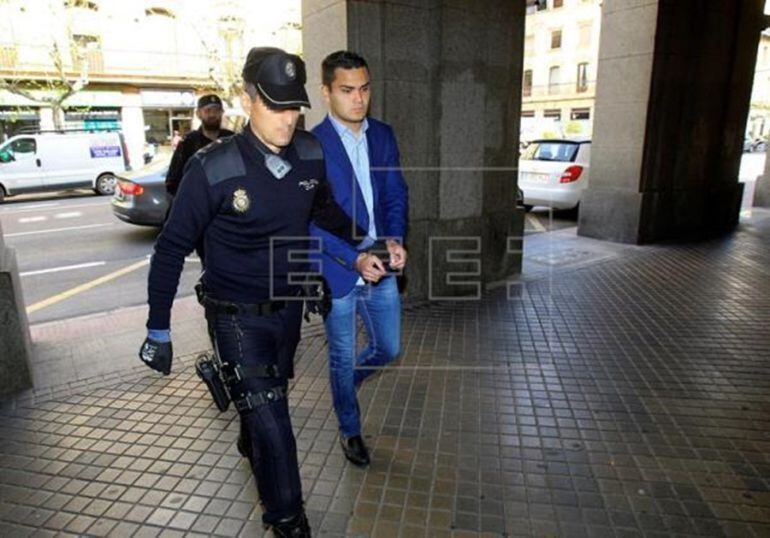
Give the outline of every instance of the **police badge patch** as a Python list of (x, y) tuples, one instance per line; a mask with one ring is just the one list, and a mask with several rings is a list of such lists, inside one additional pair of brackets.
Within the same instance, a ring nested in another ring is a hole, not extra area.
[(242, 214), (246, 213), (250, 207), (250, 200), (247, 193), (244, 189), (240, 188), (233, 193), (233, 200), (232, 202), (233, 208), (237, 213)]
[(288, 60), (285, 65), (285, 73), (290, 80), (293, 80), (296, 76), (296, 68), (294, 64), (291, 60)]

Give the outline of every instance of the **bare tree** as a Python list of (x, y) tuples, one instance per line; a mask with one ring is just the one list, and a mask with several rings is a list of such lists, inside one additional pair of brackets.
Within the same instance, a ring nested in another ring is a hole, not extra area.
[[(208, 79), (208, 84), (198, 85), (197, 89), (204, 91), (209, 90), (217, 94), (231, 110), (235, 107), (242, 90), (241, 71), (243, 41), (245, 22), (238, 9), (238, 2), (225, 0), (217, 4), (218, 13), (213, 17), (198, 21), (193, 26), (206, 56)], [(245, 121), (240, 115), (227, 116), (227, 120), (231, 129), (238, 130)]]
[(45, 79), (25, 79), (19, 76), (7, 76), (0, 77), (0, 88), (25, 98), (37, 104), (50, 107), (53, 112), (53, 118), (55, 129), (63, 129), (63, 102), (88, 85), (88, 67), (87, 48), (74, 40), (72, 34), (68, 32), (70, 48), (69, 53), (74, 62), (77, 73), (67, 69), (67, 63), (58, 44), (53, 39), (49, 52), (53, 69)]

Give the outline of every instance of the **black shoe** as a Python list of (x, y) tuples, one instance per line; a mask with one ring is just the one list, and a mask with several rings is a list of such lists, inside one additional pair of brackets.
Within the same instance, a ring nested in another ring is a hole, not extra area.
[(276, 538), (311, 538), (310, 526), (304, 511), (303, 511), (293, 516), (280, 520), (271, 526), (273, 533)]
[(370, 459), (368, 451), (361, 436), (357, 435), (346, 440), (344, 437), (340, 436), (340, 442), (345, 456), (349, 461), (358, 466), (365, 466), (370, 463)]
[(245, 458), (250, 459), (251, 447), (246, 433), (241, 429), (237, 441), (237, 448), (239, 453)]

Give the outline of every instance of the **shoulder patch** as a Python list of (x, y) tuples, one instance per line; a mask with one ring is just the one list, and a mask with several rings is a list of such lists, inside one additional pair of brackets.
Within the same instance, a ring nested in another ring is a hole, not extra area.
[(205, 173), (209, 184), (213, 185), (232, 178), (246, 175), (246, 167), (236, 141), (233, 137), (226, 137), (214, 141), (198, 151), (195, 156), (200, 162)]
[(303, 130), (298, 129), (295, 131), (294, 144), (298, 155), (301, 160), (323, 160), (324, 157), (321, 145), (317, 138), (312, 134)]

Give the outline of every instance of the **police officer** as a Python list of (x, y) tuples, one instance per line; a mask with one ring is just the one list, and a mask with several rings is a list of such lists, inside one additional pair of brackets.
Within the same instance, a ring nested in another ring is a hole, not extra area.
[(184, 167), (188, 161), (196, 152), (219, 138), (234, 135), (232, 131), (221, 128), (223, 113), (223, 107), (221, 99), (215, 93), (201, 96), (197, 104), (196, 114), (201, 123), (198, 129), (187, 134), (175, 149), (169, 167), (165, 182), (167, 191), (172, 197), (176, 195), (183, 176)]
[(304, 85), (306, 79), (304, 62), (298, 57), (274, 48), (252, 48), (243, 69), (244, 93), (241, 101), (251, 120), (240, 134), (214, 142), (191, 158), (168, 220), (155, 245), (148, 282), (149, 307), (148, 334), (139, 356), (151, 367), (168, 375), (171, 365), (170, 312), (185, 257), (202, 236), (206, 251), (206, 270), (203, 276), (205, 313), (235, 406), (239, 412), (243, 431), (247, 434), (248, 455), (264, 509), (263, 520), (277, 536), (311, 536), (303, 506), (295, 440), (290, 421), (286, 395), (288, 379), (293, 376), (293, 358), (300, 335), (302, 302), (297, 300), (297, 286), (290, 281), (287, 273), (306, 269), (303, 263), (296, 266), (289, 253), (307, 248), (308, 225), (311, 220), (352, 244), (365, 235), (334, 201), (326, 179), (322, 150), (312, 134), (295, 129), (301, 106), (310, 106)]

